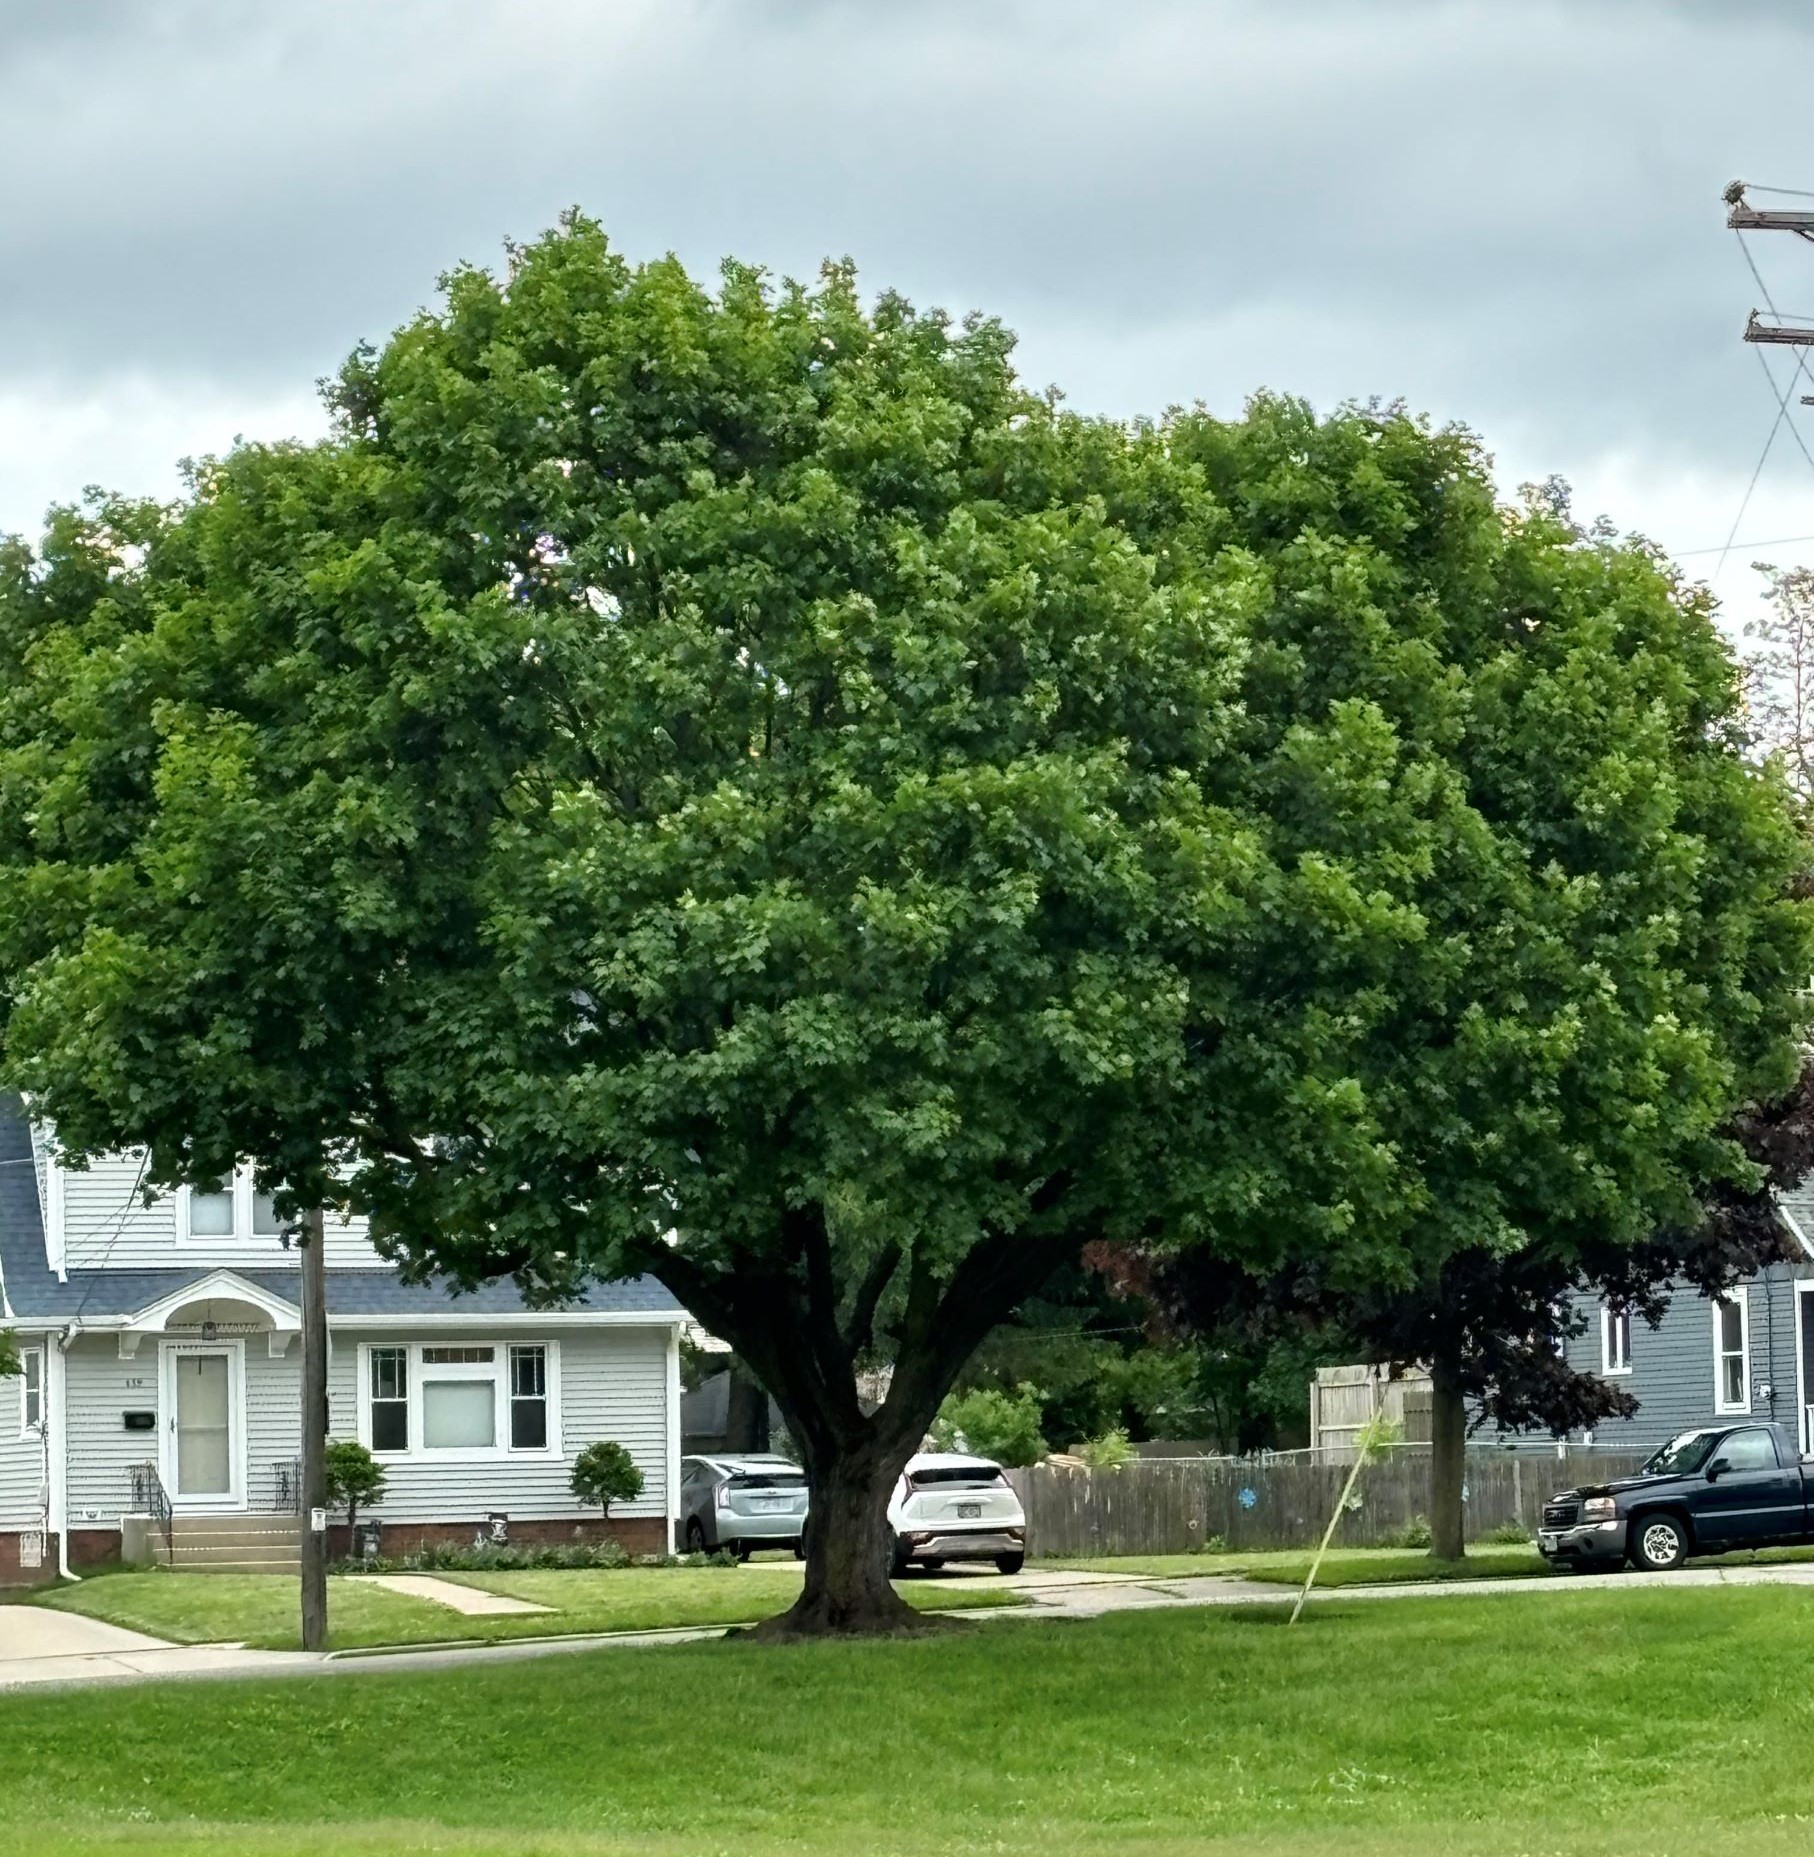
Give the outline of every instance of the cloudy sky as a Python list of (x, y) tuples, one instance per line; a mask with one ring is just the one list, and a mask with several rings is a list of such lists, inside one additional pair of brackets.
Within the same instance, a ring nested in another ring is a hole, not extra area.
[[(379, 337), (433, 295), (435, 275), (456, 259), (486, 260), (580, 202), (633, 257), (671, 250), (705, 271), (727, 252), (797, 274), (838, 253), (919, 301), (997, 312), (1019, 331), (1025, 374), (1090, 409), (1128, 415), (1198, 398), (1230, 412), (1261, 384), (1332, 402), (1380, 393), (1475, 426), (1494, 449), (1505, 486), (1556, 471), (1575, 483), (1577, 512), (1648, 532), (1714, 580), (1736, 615), (1751, 605), (1755, 557), (1814, 561), (1814, 540), (1759, 550), (1757, 542), (1814, 535), (1814, 464), (1779, 430), (1724, 567), (1719, 558), (1778, 407), (1741, 324), (1759, 295), (1718, 197), (1728, 179), (1814, 189), (1806, 78), (1814, 52), (1814, 4), (1791, 0), (1036, 0), (309, 0), (0, 0), (0, 529), (23, 529), (88, 483), (170, 494), (182, 455), (321, 427), (312, 385), (360, 338)], [(1814, 313), (1814, 247), (1779, 235), (1751, 246), (1779, 308)], [(1814, 410), (1793, 407), (1812, 450)]]

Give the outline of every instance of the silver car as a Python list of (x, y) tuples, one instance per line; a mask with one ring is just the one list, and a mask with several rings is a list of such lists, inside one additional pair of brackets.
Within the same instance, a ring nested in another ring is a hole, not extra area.
[(681, 1534), (686, 1551), (698, 1553), (725, 1549), (745, 1559), (752, 1550), (789, 1548), (799, 1556), (809, 1503), (805, 1473), (788, 1459), (767, 1453), (686, 1457), (682, 1461), (680, 1491)]

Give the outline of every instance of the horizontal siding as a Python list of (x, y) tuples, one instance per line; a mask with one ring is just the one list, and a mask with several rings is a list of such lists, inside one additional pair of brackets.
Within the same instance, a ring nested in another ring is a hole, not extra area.
[[(561, 1457), (460, 1463), (387, 1461), (387, 1492), (375, 1513), (388, 1522), (478, 1522), (492, 1510), (523, 1520), (563, 1518), (581, 1513), (569, 1487), (573, 1459), (590, 1443), (609, 1437), (625, 1445), (644, 1475), (644, 1493), (635, 1503), (612, 1505), (613, 1516), (660, 1517), (667, 1513), (667, 1330), (624, 1328), (592, 1331), (564, 1330), (555, 1338), (511, 1330), (513, 1341), (559, 1340)], [(433, 1338), (421, 1331), (336, 1337), (330, 1369), (331, 1428), (336, 1437), (357, 1436), (357, 1344), (401, 1345)], [(448, 1338), (471, 1342), (488, 1338), (464, 1331)]]
[[(1718, 1422), (1730, 1416), (1715, 1411), (1715, 1369), (1712, 1316), (1709, 1302), (1689, 1285), (1677, 1285), (1655, 1330), (1638, 1318), (1632, 1323), (1631, 1372), (1614, 1381), (1639, 1402), (1632, 1418), (1604, 1421), (1593, 1433), (1597, 1445), (1650, 1449), (1682, 1430)], [(1795, 1328), (1795, 1281), (1814, 1275), (1814, 1265), (1774, 1265), (1748, 1280), (1751, 1416), (1779, 1422), (1795, 1432), (1799, 1422)], [(1597, 1299), (1579, 1295), (1574, 1304), (1586, 1327), (1567, 1344), (1570, 1366), (1597, 1375), (1602, 1367), (1600, 1305)]]
[(20, 1385), (13, 1379), (0, 1382), (0, 1528), (40, 1527), (45, 1519), (47, 1465), (44, 1442), (39, 1436), (22, 1437)]
[[(98, 1159), (84, 1170), (63, 1170), (66, 1267), (70, 1269), (111, 1267), (145, 1269), (195, 1267), (283, 1268), (296, 1256), (274, 1240), (222, 1239), (205, 1243), (178, 1241), (176, 1193), (166, 1193), (146, 1207), (137, 1191), (142, 1157), (137, 1152)], [(371, 1268), (385, 1264), (370, 1243), (367, 1220), (329, 1215), (326, 1228), (326, 1257), (330, 1268)]]
[[(512, 1329), (509, 1340), (556, 1342), (560, 1360), (560, 1457), (431, 1464), (409, 1461), (387, 1464), (389, 1485), (378, 1513), (393, 1521), (474, 1523), (496, 1510), (522, 1520), (567, 1518), (580, 1512), (569, 1486), (573, 1458), (589, 1443), (608, 1436), (624, 1443), (644, 1473), (645, 1491), (636, 1503), (613, 1506), (614, 1515), (659, 1517), (667, 1514), (667, 1330), (601, 1327), (546, 1336)], [(127, 1508), (132, 1466), (158, 1458), (164, 1423), (158, 1339), (147, 1335), (133, 1360), (120, 1360), (114, 1337), (80, 1337), (68, 1354), (69, 1504), (75, 1525), (112, 1525)], [(257, 1513), (273, 1509), (280, 1469), (300, 1451), (300, 1353), (297, 1343), (273, 1360), (265, 1334), (243, 1336), (247, 1507)], [(394, 1345), (434, 1338), (416, 1330), (410, 1334), (333, 1335), (330, 1362), (330, 1425), (334, 1437), (354, 1437), (357, 1431), (355, 1376), (360, 1341)], [(4, 1426), (0, 1423), (0, 1501), (10, 1515), (15, 1481)], [(121, 1415), (128, 1409), (157, 1410), (158, 1431), (125, 1432)], [(31, 1514), (37, 1515), (39, 1475), (30, 1472)], [(462, 1343), (491, 1338), (462, 1329), (447, 1336)], [(0, 1386), (0, 1420), (4, 1420), (7, 1389)]]
[(68, 1433), (68, 1504), (72, 1526), (111, 1526), (129, 1509), (132, 1466), (157, 1461), (160, 1432), (126, 1432), (121, 1417), (126, 1410), (159, 1410), (159, 1362), (156, 1338), (147, 1337), (133, 1360), (121, 1360), (114, 1337), (77, 1337), (67, 1352), (65, 1402)]

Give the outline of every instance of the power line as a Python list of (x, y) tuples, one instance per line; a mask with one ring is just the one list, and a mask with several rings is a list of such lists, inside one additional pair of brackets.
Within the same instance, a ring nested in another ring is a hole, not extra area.
[(1814, 534), (1787, 537), (1751, 540), (1741, 544), (1726, 544), (1666, 551), (1674, 558), (1685, 558), (1712, 553), (1724, 554), (1735, 546), (1746, 550), (1777, 547), (1814, 541)]

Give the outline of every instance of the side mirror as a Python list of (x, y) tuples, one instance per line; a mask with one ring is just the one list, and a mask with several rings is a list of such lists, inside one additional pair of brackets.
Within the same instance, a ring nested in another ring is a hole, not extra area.
[(1730, 1463), (1725, 1458), (1721, 1457), (1715, 1459), (1707, 1468), (1705, 1475), (1709, 1482), (1717, 1481), (1720, 1477), (1731, 1469)]

